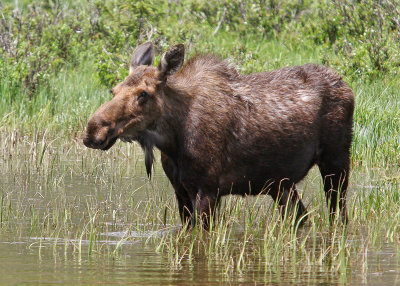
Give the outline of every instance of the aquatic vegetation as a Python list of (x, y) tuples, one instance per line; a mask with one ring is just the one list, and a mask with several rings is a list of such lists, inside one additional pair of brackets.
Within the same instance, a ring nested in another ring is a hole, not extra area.
[[(51, 140), (49, 134), (24, 137), (11, 133), (7, 135), (2, 134), (2, 155), (0, 167), (5, 176), (0, 180), (1, 197), (0, 228), (0, 241), (21, 241), (40, 256), (50, 248), (55, 256), (60, 253), (80, 259), (97, 259), (101, 257), (117, 259), (127, 253), (142, 253), (136, 247), (140, 245), (155, 254), (160, 253), (164, 265), (173, 271), (188, 267), (205, 264), (227, 280), (230, 276), (253, 274), (261, 282), (275, 277), (264, 273), (285, 273), (290, 281), (303, 281), (317, 279), (311, 273), (325, 273), (333, 279), (349, 279), (355, 275), (366, 275), (376, 268), (371, 261), (383, 248), (394, 256), (400, 240), (399, 205), (400, 196), (399, 179), (392, 168), (371, 169), (369, 165), (354, 167), (349, 189), (349, 224), (345, 228), (338, 220), (330, 227), (318, 171), (314, 168), (299, 188), (310, 212), (310, 219), (302, 228), (289, 216), (283, 222), (276, 206), (268, 196), (245, 197), (229, 196), (224, 199), (215, 219), (208, 232), (199, 227), (189, 231), (182, 230), (172, 189), (162, 172), (160, 164), (156, 164), (153, 180), (148, 180), (139, 146), (119, 143), (114, 149), (99, 156), (96, 151), (88, 151), (83, 145), (60, 138)], [(302, 279), (293, 273), (301, 273)]]

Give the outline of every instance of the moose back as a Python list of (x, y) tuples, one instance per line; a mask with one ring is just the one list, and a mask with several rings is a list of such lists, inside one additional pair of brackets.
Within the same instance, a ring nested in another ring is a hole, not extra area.
[(133, 54), (128, 77), (112, 89), (113, 99), (99, 107), (88, 122), (84, 142), (87, 147), (104, 150), (108, 149), (119, 139), (126, 142), (137, 141), (144, 148), (146, 169), (150, 177), (154, 158), (153, 153), (154, 146), (161, 151), (162, 166), (175, 191), (182, 222), (202, 220), (203, 227), (208, 228), (210, 219), (221, 197), (230, 194), (268, 194), (283, 208), (294, 205), (296, 219), (302, 221), (307, 212), (294, 185), (303, 178), (314, 164), (318, 165), (323, 181), (331, 217), (339, 211), (346, 222), (346, 205), (345, 198), (348, 181), (354, 104), (353, 92), (341, 77), (328, 68), (311, 64), (246, 75), (240, 74), (229, 62), (212, 55), (198, 55), (184, 63), (184, 46), (180, 44), (171, 47), (162, 55), (158, 67), (153, 66), (154, 54), (153, 44), (149, 42), (138, 46)]

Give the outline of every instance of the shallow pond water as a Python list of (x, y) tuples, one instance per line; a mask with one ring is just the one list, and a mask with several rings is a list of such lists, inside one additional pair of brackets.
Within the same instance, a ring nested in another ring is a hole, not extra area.
[[(298, 285), (323, 284), (329, 285), (336, 284), (344, 284), (359, 285), (367, 283), (371, 285), (397, 285), (400, 281), (400, 263), (397, 250), (389, 246), (384, 246), (380, 251), (372, 251), (368, 258), (368, 268), (365, 273), (351, 270), (346, 276), (335, 273), (330, 273), (322, 270), (306, 271), (301, 272), (291, 267), (280, 266), (273, 271), (267, 271), (257, 265), (253, 268), (249, 267), (245, 272), (230, 274), (223, 273), (224, 265), (219, 265), (218, 261), (212, 262), (201, 259), (192, 263), (185, 261), (177, 268), (171, 268), (165, 257), (155, 252), (153, 245), (144, 244), (142, 240), (135, 243), (126, 244), (119, 255), (111, 257), (105, 254), (81, 255), (68, 251), (64, 251), (64, 242), (54, 245), (53, 241), (42, 240), (41, 244), (35, 242), (35, 238), (21, 238), (17, 241), (11, 241), (3, 235), (0, 242), (0, 281), (2, 285), (41, 284), (47, 284), (52, 285), (61, 283), (76, 284), (93, 284), (102, 283), (106, 284), (167, 285), (219, 285), (223, 282), (240, 285), (254, 285), (267, 283), (276, 284), (294, 284)], [(87, 242), (83, 242), (83, 247), (87, 249)]]
[[(271, 263), (260, 254), (265, 237), (251, 237), (246, 226), (246, 211), (242, 210), (227, 243), (240, 251), (225, 252), (232, 256), (220, 258), (209, 252), (199, 250), (192, 256), (171, 247), (175, 238), (179, 235), (180, 225), (173, 192), (159, 165), (156, 164), (152, 180), (146, 178), (141, 151), (135, 146), (117, 145), (116, 150), (106, 153), (87, 151), (81, 146), (56, 144), (45, 147), (43, 141), (33, 143), (22, 140), (13, 147), (4, 147), (0, 163), (0, 169), (3, 175), (0, 179), (0, 285), (38, 284), (80, 284), (191, 285), (219, 285), (225, 283), (230, 285), (287, 284), (307, 285), (311, 284), (396, 285), (400, 282), (400, 266), (398, 209), (391, 209), (391, 215), (377, 206), (380, 195), (372, 195), (389, 189), (394, 194), (399, 192), (397, 170), (363, 169), (354, 171), (349, 190), (350, 211), (355, 221), (349, 225), (349, 233), (344, 240), (343, 248), (337, 251), (343, 254), (345, 263), (341, 264), (336, 257), (326, 258), (334, 246), (330, 244), (329, 229), (320, 221), (318, 239), (323, 241), (322, 246), (312, 247), (309, 239), (305, 239), (298, 257), (293, 258), (295, 250), (290, 254), (283, 249), (293, 247), (293, 244), (283, 245), (282, 258)], [(306, 203), (315, 213), (325, 212), (318, 171), (314, 169), (300, 186)], [(388, 225), (368, 224), (370, 213), (383, 216), (394, 215), (394, 220), (386, 220)], [(313, 225), (306, 225), (299, 233), (312, 233)], [(267, 198), (261, 204), (269, 204), (266, 213), (272, 208), (271, 200)], [(371, 211), (358, 210), (363, 206), (371, 207)], [(238, 267), (242, 254), (244, 266)], [(266, 224), (265, 232), (273, 226)], [(309, 194), (309, 188), (317, 189)], [(211, 245), (206, 242), (201, 247)], [(243, 247), (248, 240), (249, 246)]]

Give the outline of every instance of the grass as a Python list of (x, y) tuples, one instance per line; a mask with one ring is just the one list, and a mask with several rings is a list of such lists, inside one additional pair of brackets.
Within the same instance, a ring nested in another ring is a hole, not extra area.
[(268, 196), (259, 196), (246, 198), (231, 196), (225, 198), (209, 234), (198, 228), (191, 231), (178, 231), (179, 221), (174, 195), (158, 163), (152, 182), (146, 178), (142, 154), (137, 146), (120, 143), (107, 153), (87, 149), (79, 143), (61, 138), (54, 139), (49, 132), (28, 137), (19, 136), (12, 133), (2, 137), (3, 142), (2, 153), (10, 159), (2, 158), (0, 167), (7, 176), (1, 183), (1, 216), (0, 236), (11, 235), (15, 241), (30, 240), (31, 246), (50, 247), (74, 253), (78, 257), (96, 256), (117, 257), (129, 246), (139, 241), (146, 244), (163, 255), (171, 270), (197, 264), (199, 260), (215, 266), (228, 279), (231, 275), (246, 274), (256, 271), (263, 273), (293, 272), (304, 275), (317, 271), (332, 275), (338, 275), (346, 280), (352, 271), (368, 271), (368, 254), (388, 245), (396, 249), (400, 240), (400, 190), (398, 177), (390, 177), (394, 170), (390, 168), (371, 169), (369, 164), (361, 164), (353, 169), (349, 198), (349, 211), (350, 223), (346, 229), (339, 221), (329, 227), (321, 182), (317, 169), (313, 169), (300, 187), (311, 215), (305, 226), (300, 228), (290, 219), (282, 221), (279, 212)]
[(399, 170), (400, 155), (400, 100), (399, 93), (397, 89), (399, 82), (398, 78), (384, 78), (380, 80), (372, 83), (361, 82), (353, 83), (353, 86), (356, 98), (356, 106), (354, 130), (353, 155), (353, 160), (359, 164), (366, 164), (371, 163), (375, 166), (394, 168), (395, 172)]
[[(36, 135), (41, 136), (45, 133), (67, 137), (72, 140), (78, 140), (82, 135), (88, 118), (100, 104), (111, 98), (106, 88), (100, 84), (93, 62), (87, 58), (83, 57), (78, 68), (65, 68), (55, 77), (50, 78), (47, 84), (40, 87), (34, 98), (29, 97), (23, 90), (13, 90), (7, 87), (7, 83), (0, 85), (0, 124), (3, 134), (16, 129), (18, 136), (23, 134), (31, 137)], [(400, 84), (399, 77), (392, 77), (386, 78), (382, 77), (373, 81), (362, 79), (354, 81), (349, 78), (345, 79), (353, 89), (356, 99), (356, 104), (354, 128), (354, 140), (352, 150), (354, 165), (371, 164), (376, 167), (398, 168), (400, 159), (400, 98), (397, 88)], [(212, 52), (220, 55), (224, 58), (230, 58), (236, 63), (243, 73), (255, 72), (311, 62), (317, 63), (321, 62), (321, 55), (333, 51), (325, 51), (320, 47), (311, 50), (308, 44), (289, 40), (285, 41), (270, 40), (260, 41), (252, 35), (243, 37), (221, 32), (216, 35), (212, 41), (205, 36), (204, 42), (199, 42), (196, 47), (188, 50), (188, 58), (196, 52)]]
[[(272, 274), (279, 278), (279, 273), (290, 272), (295, 282), (320, 272), (326, 275), (339, 275), (343, 281), (348, 281), (352, 271), (367, 274), (372, 268), (369, 256), (383, 247), (390, 247), (394, 253), (399, 247), (400, 235), (400, 98), (398, 89), (400, 78), (382, 78), (373, 81), (348, 81), (356, 96), (354, 139), (352, 147), (352, 171), (349, 190), (349, 224), (347, 228), (337, 222), (329, 227), (327, 212), (319, 174), (314, 168), (300, 187), (311, 215), (305, 227), (300, 228), (290, 219), (282, 221), (276, 207), (268, 196), (245, 198), (231, 196), (225, 198), (210, 232), (206, 234), (200, 227), (188, 232), (176, 230), (180, 223), (173, 192), (158, 163), (152, 181), (147, 180), (141, 149), (136, 145), (119, 143), (106, 153), (85, 148), (80, 141), (87, 119), (98, 106), (111, 97), (95, 78), (93, 64), (90, 60), (84, 58), (78, 69), (64, 69), (46, 85), (42, 86), (33, 100), (21, 92), (17, 93), (8, 89), (6, 84), (0, 86), (0, 171), (6, 175), (0, 182), (0, 236), (11, 236), (13, 241), (29, 240), (32, 248), (51, 245), (55, 249), (71, 252), (80, 257), (104, 256), (110, 258), (118, 257), (126, 248), (139, 241), (164, 257), (171, 270), (205, 263), (209, 270), (221, 272), (226, 280), (235, 275), (250, 275), (255, 272)], [(196, 47), (201, 51), (214, 51), (223, 56), (232, 56), (244, 72), (251, 72), (308, 62), (319, 62), (319, 49), (310, 50), (298, 43), (271, 41), (261, 43), (250, 36), (245, 39), (221, 33), (211, 42), (205, 42)]]
[(67, 135), (71, 138), (76, 137), (84, 128), (87, 118), (100, 104), (110, 97), (94, 78), (95, 71), (92, 64), (83, 63), (79, 71), (73, 70), (64, 70), (59, 73), (57, 77), (51, 79), (46, 86), (42, 86), (34, 98), (30, 98), (23, 91), (15, 92), (16, 91), (7, 89), (7, 85), (1, 86), (0, 110), (2, 126), (8, 126), (12, 129), (17, 129), (22, 133), (34, 134), (46, 132)]

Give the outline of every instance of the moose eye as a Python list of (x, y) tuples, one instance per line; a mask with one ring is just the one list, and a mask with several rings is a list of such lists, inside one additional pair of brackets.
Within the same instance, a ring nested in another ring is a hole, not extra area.
[(139, 95), (137, 99), (140, 104), (141, 104), (147, 101), (149, 95), (146, 91), (142, 91)]

